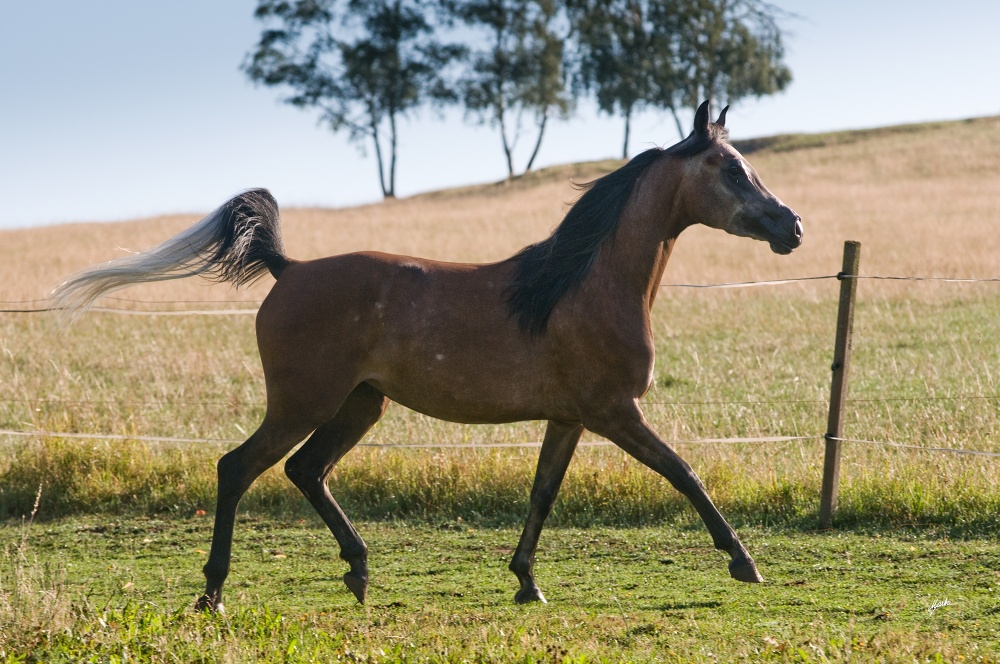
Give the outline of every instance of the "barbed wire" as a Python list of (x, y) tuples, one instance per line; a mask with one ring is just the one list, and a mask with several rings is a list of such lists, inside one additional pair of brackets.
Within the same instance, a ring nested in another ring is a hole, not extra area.
[[(167, 309), (159, 310), (152, 310), (130, 309), (118, 307), (95, 307), (89, 307), (88, 312), (126, 315), (155, 316), (226, 315), (235, 315), (254, 314), (258, 313), (258, 308), (230, 308), (195, 310), (171, 310)], [(12, 308), (0, 309), (0, 313), (38, 313), (57, 312), (64, 309), (60, 307), (46, 307), (42, 308)], [(175, 302), (178, 304), (183, 302)]]
[(130, 406), (181, 406), (204, 405), (224, 405), (228, 406), (241, 405), (251, 406), (264, 404), (262, 398), (260, 402), (252, 401), (228, 400), (120, 400), (111, 399), (101, 400), (40, 398), (34, 399), (26, 397), (22, 398), (6, 398), (0, 399), (0, 403), (25, 403), (31, 405), (57, 404), (72, 405), (107, 405)]
[[(152, 300), (146, 299), (128, 298), (117, 296), (105, 296), (105, 299), (118, 301), (145, 304), (169, 304), (173, 305), (184, 304), (218, 304), (220, 305), (233, 303), (231, 300)], [(248, 300), (244, 301), (238, 301), (238, 303), (256, 306), (262, 305), (262, 300)]]

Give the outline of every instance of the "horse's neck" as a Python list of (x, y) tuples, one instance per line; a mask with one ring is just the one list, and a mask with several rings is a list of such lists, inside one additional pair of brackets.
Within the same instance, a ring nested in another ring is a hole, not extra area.
[(670, 173), (650, 172), (644, 180), (634, 199), (624, 212), (614, 236), (606, 242), (599, 255), (594, 272), (604, 284), (615, 284), (607, 295), (617, 298), (625, 298), (642, 303), (648, 312), (652, 306), (677, 236), (684, 225), (675, 206), (675, 182)]

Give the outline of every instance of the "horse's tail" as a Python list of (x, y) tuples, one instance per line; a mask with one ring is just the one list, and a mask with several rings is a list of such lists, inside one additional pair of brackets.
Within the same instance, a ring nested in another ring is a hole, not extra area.
[(71, 319), (88, 308), (100, 296), (133, 284), (203, 275), (217, 282), (231, 282), (237, 287), (254, 282), (268, 270), (276, 279), (290, 261), (284, 254), (280, 231), (279, 215), (276, 201), (267, 189), (252, 189), (238, 195), (186, 230), (156, 246), (138, 253), (89, 268), (66, 279), (52, 293), (53, 306)]

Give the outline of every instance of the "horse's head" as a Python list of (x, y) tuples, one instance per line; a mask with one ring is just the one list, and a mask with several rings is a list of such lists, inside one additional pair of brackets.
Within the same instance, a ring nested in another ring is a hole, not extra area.
[(731, 234), (766, 241), (775, 253), (788, 254), (801, 244), (803, 233), (800, 217), (767, 189), (752, 166), (726, 140), (728, 133), (725, 128), (726, 106), (715, 123), (709, 122), (709, 102), (705, 100), (696, 113), (693, 133), (685, 140), (668, 149), (666, 153), (686, 157), (684, 174), (678, 192), (687, 217), (691, 223), (699, 223), (724, 230)]

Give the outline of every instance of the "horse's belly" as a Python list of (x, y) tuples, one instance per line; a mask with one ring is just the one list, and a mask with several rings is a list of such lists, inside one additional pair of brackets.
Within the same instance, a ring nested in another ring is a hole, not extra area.
[(493, 385), (471, 384), (463, 381), (434, 380), (429, 376), (424, 379), (403, 381), (374, 378), (366, 381), (378, 389), (393, 401), (413, 410), (437, 419), (468, 424), (483, 424), (545, 419), (550, 417), (541, 396), (527, 384), (495, 384), (501, 381), (492, 381)]
[(440, 355), (430, 357), (431, 364), (410, 361), (403, 366), (398, 365), (365, 380), (392, 400), (415, 411), (438, 419), (471, 424), (484, 424), (548, 418), (551, 405), (546, 403), (544, 382), (538, 372), (526, 372), (510, 366), (499, 369), (488, 362), (466, 366), (449, 366), (448, 358)]

